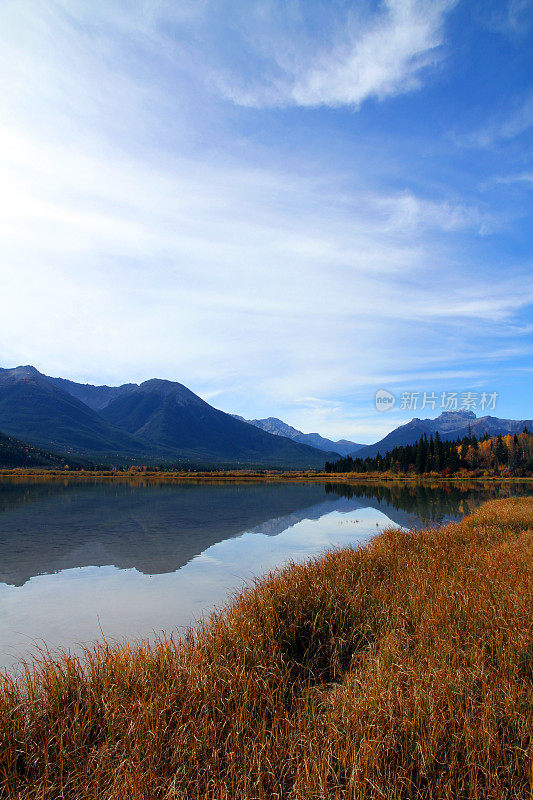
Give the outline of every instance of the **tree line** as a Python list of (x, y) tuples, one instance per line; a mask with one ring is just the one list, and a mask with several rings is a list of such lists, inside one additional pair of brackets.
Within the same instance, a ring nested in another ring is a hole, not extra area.
[(492, 437), (488, 435), (478, 438), (470, 433), (462, 438), (451, 440), (442, 440), (438, 432), (428, 438), (426, 433), (415, 443), (396, 447), (382, 455), (378, 452), (375, 457), (346, 456), (336, 461), (326, 462), (325, 472), (334, 473), (354, 472), (358, 473), (381, 472), (423, 474), (433, 472), (450, 475), (463, 471), (478, 473), (487, 472), (515, 476), (525, 476), (533, 471), (533, 437), (526, 427), (521, 434)]

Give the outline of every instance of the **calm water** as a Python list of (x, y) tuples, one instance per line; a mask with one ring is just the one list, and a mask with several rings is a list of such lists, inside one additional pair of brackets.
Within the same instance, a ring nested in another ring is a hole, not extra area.
[(231, 483), (218, 484), (27, 482), (0, 479), (0, 666), (9, 667), (45, 641), (50, 648), (72, 648), (104, 636), (109, 640), (142, 638), (190, 624), (252, 578), (291, 559), (300, 560), (332, 546), (364, 543), (378, 531), (392, 524), (406, 528), (455, 520), (492, 496), (530, 493), (528, 487), (460, 487), (435, 488), (398, 486), (387, 488), (352, 485)]

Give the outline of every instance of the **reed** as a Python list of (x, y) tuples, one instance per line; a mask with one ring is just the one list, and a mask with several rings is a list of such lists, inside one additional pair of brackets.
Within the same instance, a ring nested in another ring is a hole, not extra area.
[(533, 798), (533, 498), (490, 501), (459, 523), (415, 532), (388, 529), (363, 548), (336, 550), (302, 564), (291, 564), (255, 582), (221, 611), (181, 637), (162, 637), (155, 643), (89, 646), (81, 656), (40, 654), (17, 678), (3, 677), (0, 695), (0, 796), (12, 798), (133, 799), (175, 798), (223, 800), (339, 798), (401, 800), (522, 799)]

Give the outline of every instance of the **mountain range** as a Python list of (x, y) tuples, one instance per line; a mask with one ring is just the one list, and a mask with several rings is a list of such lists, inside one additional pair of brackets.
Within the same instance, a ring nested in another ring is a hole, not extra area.
[(44, 375), (31, 365), (0, 370), (0, 432), (59, 453), (88, 456), (112, 463), (159, 462), (207, 467), (220, 466), (246, 466), (299, 469), (322, 469), (326, 459), (338, 456), (334, 451), (329, 453), (261, 430), (214, 408), (180, 383), (157, 379), (115, 387), (85, 385)]
[(478, 439), (487, 434), (491, 436), (520, 433), (526, 425), (530, 431), (533, 427), (533, 419), (518, 420), (502, 419), (490, 416), (477, 417), (473, 411), (468, 410), (444, 411), (435, 419), (426, 419), (414, 418), (409, 422), (395, 429), (383, 438), (374, 444), (360, 448), (349, 454), (355, 457), (360, 458), (375, 457), (378, 452), (382, 455), (396, 447), (415, 443), (425, 434), (429, 437), (438, 431), (441, 439), (452, 440), (471, 434), (475, 435)]
[(511, 420), (487, 416), (479, 418), (471, 411), (461, 410), (444, 412), (435, 419), (415, 419), (395, 429), (375, 444), (363, 445), (347, 440), (332, 441), (315, 433), (305, 434), (275, 417), (249, 420), (217, 410), (180, 383), (153, 378), (140, 384), (130, 383), (115, 387), (84, 384), (45, 375), (30, 365), (8, 369), (0, 369), (0, 430), (3, 435), (4, 454), (36, 466), (63, 462), (66, 456), (73, 464), (88, 458), (92, 463), (121, 465), (138, 463), (201, 468), (242, 467), (321, 470), (326, 462), (348, 454), (363, 458), (385, 453), (397, 446), (414, 443), (424, 434), (431, 435), (438, 431), (442, 439), (462, 438), (470, 432), (478, 436), (514, 433), (533, 426), (533, 419)]
[(342, 456), (351, 454), (365, 446), (349, 440), (342, 439), (336, 441), (325, 438), (316, 433), (312, 433), (306, 434), (275, 417), (269, 417), (265, 419), (257, 419), (247, 420), (238, 415), (231, 415), (236, 418), (272, 434), (285, 437), (297, 442), (308, 445), (327, 452), (333, 451)]

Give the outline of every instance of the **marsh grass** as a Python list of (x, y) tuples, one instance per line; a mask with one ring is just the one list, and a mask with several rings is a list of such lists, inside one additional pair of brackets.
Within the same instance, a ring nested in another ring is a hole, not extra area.
[(532, 799), (533, 790), (533, 498), (490, 501), (460, 523), (411, 533), (388, 529), (363, 548), (335, 550), (304, 564), (291, 565), (263, 578), (233, 600), (227, 608), (178, 639), (161, 637), (155, 644), (95, 645), (79, 657), (42, 655), (16, 679), (3, 679), (0, 703), (0, 796), (14, 798), (143, 798), (184, 798), (214, 800), (265, 798), (333, 798)]

